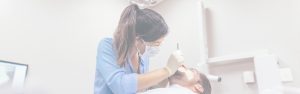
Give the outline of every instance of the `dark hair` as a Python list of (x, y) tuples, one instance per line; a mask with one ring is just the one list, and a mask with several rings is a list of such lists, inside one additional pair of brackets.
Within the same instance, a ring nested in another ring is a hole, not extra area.
[(208, 78), (207, 77), (207, 76), (202, 73), (199, 72), (200, 78), (201, 79), (200, 83), (202, 86), (204, 90), (203, 94), (211, 94), (211, 85)]
[(135, 47), (136, 37), (138, 37), (147, 42), (152, 42), (157, 40), (161, 38), (167, 34), (168, 32), (168, 27), (161, 15), (154, 11), (150, 9), (139, 9), (137, 5), (133, 4), (124, 9), (120, 19), (119, 22), (117, 29), (114, 35), (114, 43), (115, 49), (117, 52), (117, 63), (121, 66), (123, 66), (126, 59)]

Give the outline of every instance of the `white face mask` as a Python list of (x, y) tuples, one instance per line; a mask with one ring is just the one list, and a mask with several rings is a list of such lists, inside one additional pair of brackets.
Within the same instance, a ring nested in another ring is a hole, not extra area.
[(145, 49), (144, 53), (142, 55), (141, 52), (138, 48), (139, 47), (136, 47), (138, 52), (140, 56), (145, 56), (152, 57), (158, 54), (160, 50), (158, 46), (146, 46)]
[(145, 46), (145, 50), (143, 54), (141, 54), (141, 50), (139, 49), (137, 45), (136, 44), (136, 48), (138, 52), (140, 57), (145, 56), (149, 57), (153, 57), (158, 54), (160, 50), (159, 46), (154, 46), (146, 45), (146, 43), (143, 39), (142, 41), (144, 46)]
[(151, 57), (153, 57), (158, 54), (160, 50), (158, 46), (146, 46), (145, 51), (143, 54), (143, 55)]

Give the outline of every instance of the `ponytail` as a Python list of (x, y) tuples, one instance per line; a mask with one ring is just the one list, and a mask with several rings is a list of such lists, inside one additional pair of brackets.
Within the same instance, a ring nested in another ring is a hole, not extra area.
[(123, 12), (120, 19), (119, 24), (117, 28), (117, 30), (115, 34), (114, 35), (114, 45), (118, 55), (117, 58), (117, 62), (120, 66), (124, 66), (124, 63), (127, 57), (133, 49), (135, 45), (136, 32), (135, 30), (136, 24), (137, 12), (140, 10), (137, 5), (133, 4), (129, 6), (123, 11)]

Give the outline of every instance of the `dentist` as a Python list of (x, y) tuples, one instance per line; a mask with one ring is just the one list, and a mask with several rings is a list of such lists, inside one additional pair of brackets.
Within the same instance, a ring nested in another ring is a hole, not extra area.
[(96, 73), (94, 85), (94, 94), (134, 94), (140, 91), (145, 90), (159, 83), (175, 73), (177, 69), (181, 66), (184, 60), (180, 52), (176, 51), (171, 54), (168, 60), (167, 65), (163, 68), (152, 71), (148, 71), (149, 67), (149, 57), (154, 55), (158, 53), (160, 44), (164, 41), (164, 37), (168, 34), (168, 27), (161, 15), (154, 11), (150, 9), (139, 9), (138, 5), (133, 4), (123, 10), (120, 20), (113, 38), (105, 38), (100, 41), (98, 48), (97, 56)]

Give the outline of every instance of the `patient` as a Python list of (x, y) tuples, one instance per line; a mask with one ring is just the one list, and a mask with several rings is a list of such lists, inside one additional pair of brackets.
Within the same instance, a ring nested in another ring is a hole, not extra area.
[(140, 94), (211, 94), (211, 86), (209, 81), (205, 75), (199, 72), (195, 69), (189, 69), (185, 67), (180, 67), (176, 73), (173, 76), (169, 77), (170, 86), (166, 88), (159, 88), (150, 90), (143, 93)]

